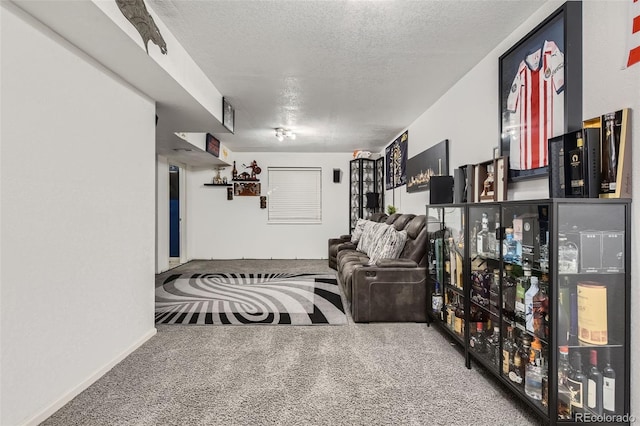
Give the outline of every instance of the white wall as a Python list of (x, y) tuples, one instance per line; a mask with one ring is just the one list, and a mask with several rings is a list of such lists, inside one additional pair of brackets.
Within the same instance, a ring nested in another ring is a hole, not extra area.
[[(267, 167), (297, 166), (322, 168), (322, 225), (297, 225), (267, 224), (267, 209), (259, 209), (259, 197), (236, 197), (231, 201), (227, 200), (226, 187), (205, 187), (203, 183), (210, 183), (214, 175), (213, 170), (190, 170), (187, 175), (187, 240), (189, 257), (197, 259), (237, 259), (246, 258), (269, 259), (327, 259), (327, 239), (348, 233), (348, 208), (349, 194), (348, 167), (353, 153), (298, 154), (294, 153), (251, 153), (235, 152), (234, 157), (239, 172), (245, 171), (240, 165), (256, 160), (262, 171), (259, 177), (263, 196), (268, 192)], [(333, 183), (333, 168), (343, 169), (342, 183)], [(230, 167), (221, 173), (230, 179)]]
[(154, 333), (154, 254), (155, 180), (154, 103), (116, 78), (8, 2), (1, 2), (2, 73), (1, 194), (1, 340), (2, 374), (0, 388), (2, 395), (0, 425), (14, 425), (41, 421), (100, 376)]
[[(618, 2), (593, 1), (584, 3), (583, 8), (584, 25), (583, 40), (584, 49), (583, 56), (584, 66), (583, 70), (584, 88), (583, 114), (585, 118), (595, 117), (605, 113), (627, 107), (632, 109), (632, 140), (637, 144), (640, 139), (640, 63), (625, 70), (621, 70), (625, 57), (625, 32), (627, 21), (627, 2)], [(635, 327), (631, 326), (631, 360), (637, 360), (637, 355), (640, 351), (640, 310), (640, 281), (637, 260), (632, 263), (631, 303), (632, 307), (631, 322)], [(631, 412), (637, 419), (640, 415), (640, 365), (635, 361), (631, 368)], [(637, 204), (632, 207), (632, 248), (631, 259), (640, 259), (640, 211)], [(633, 174), (633, 199), (640, 200), (640, 174), (636, 169)], [(632, 145), (633, 163), (637, 168), (640, 164), (640, 147)]]
[(157, 210), (156, 211), (156, 273), (160, 273), (169, 269), (170, 240), (169, 207), (169, 201), (170, 197), (169, 190), (169, 160), (165, 157), (157, 156), (156, 173), (157, 188), (156, 199)]
[[(492, 157), (492, 147), (497, 146), (499, 138), (498, 107), (498, 57), (563, 3), (554, 1), (546, 4), (467, 74), (434, 105), (408, 127), (409, 133), (408, 157), (412, 157), (444, 139), (450, 139), (450, 169), (487, 160)], [(632, 135), (637, 140), (640, 134), (640, 64), (625, 70), (621, 69), (625, 51), (625, 32), (627, 24), (627, 2), (594, 0), (583, 2), (583, 115), (585, 119), (623, 108), (633, 108)], [(548, 197), (548, 179), (538, 179), (510, 185), (508, 199), (532, 199)], [(408, 194), (404, 186), (396, 189), (395, 199), (400, 211), (423, 214), (428, 200), (428, 192)], [(632, 324), (640, 324), (640, 286), (637, 271), (632, 271)], [(640, 417), (640, 367), (636, 366), (632, 370), (631, 406), (635, 408), (632, 413)], [(635, 205), (632, 221), (632, 259), (639, 259), (638, 244), (640, 240), (640, 216)], [(632, 328), (632, 354), (640, 353), (640, 330)], [(634, 198), (640, 199), (640, 173), (633, 173)], [(640, 164), (640, 149), (633, 149), (633, 164)], [(392, 198), (392, 192), (387, 190), (386, 199), (389, 205)]]

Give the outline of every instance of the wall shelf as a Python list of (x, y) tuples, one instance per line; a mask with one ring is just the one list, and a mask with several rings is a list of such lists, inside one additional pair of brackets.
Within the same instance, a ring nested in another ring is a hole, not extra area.
[(203, 184), (206, 186), (223, 187), (229, 187), (233, 185), (229, 184), (220, 184), (208, 183)]

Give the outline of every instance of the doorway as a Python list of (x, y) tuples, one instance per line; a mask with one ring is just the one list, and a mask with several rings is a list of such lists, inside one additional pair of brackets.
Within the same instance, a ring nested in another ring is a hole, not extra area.
[(169, 267), (172, 268), (180, 264), (181, 250), (181, 246), (180, 242), (181, 238), (180, 225), (181, 220), (180, 197), (180, 167), (171, 164), (169, 167), (169, 250), (170, 254), (169, 263)]

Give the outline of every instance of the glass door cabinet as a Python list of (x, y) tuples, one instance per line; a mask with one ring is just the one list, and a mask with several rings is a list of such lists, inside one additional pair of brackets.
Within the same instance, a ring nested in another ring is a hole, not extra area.
[(443, 325), (443, 329), (459, 343), (463, 344), (466, 339), (467, 323), (465, 312), (467, 308), (464, 290), (464, 278), (467, 273), (465, 269), (465, 227), (466, 205), (450, 205), (446, 207), (429, 206), (427, 210), (427, 219), (429, 223), (429, 229), (439, 229), (430, 235), (428, 255), (428, 279), (430, 306), (428, 306), (429, 317), (431, 321), (436, 321)]
[(630, 201), (623, 199), (551, 199), (470, 204), (427, 206), (428, 221), (438, 224), (438, 232), (432, 232), (429, 241), (429, 284), (431, 288), (430, 318), (464, 347), (466, 365), (470, 367), (472, 361), (482, 365), (549, 424), (630, 424), (630, 234)]

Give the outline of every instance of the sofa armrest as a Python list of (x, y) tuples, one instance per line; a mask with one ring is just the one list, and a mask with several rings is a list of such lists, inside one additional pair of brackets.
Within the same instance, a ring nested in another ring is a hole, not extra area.
[(350, 234), (344, 234), (340, 236), (339, 239), (350, 241), (352, 237)]
[(365, 267), (355, 268), (353, 272), (351, 291), (352, 316), (355, 322), (394, 321), (404, 321), (425, 322), (427, 318), (427, 289), (426, 280), (427, 272), (425, 267), (382, 267), (373, 265)]
[(382, 268), (417, 268), (418, 264), (413, 260), (409, 259), (397, 258), (399, 259), (381, 259), (376, 262), (376, 266)]
[(338, 245), (338, 251), (348, 249), (355, 250), (357, 249), (357, 245), (353, 243), (349, 242), (345, 242), (343, 243)]

